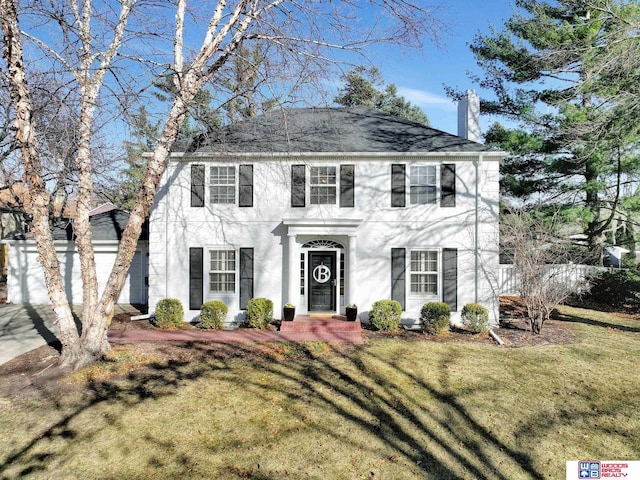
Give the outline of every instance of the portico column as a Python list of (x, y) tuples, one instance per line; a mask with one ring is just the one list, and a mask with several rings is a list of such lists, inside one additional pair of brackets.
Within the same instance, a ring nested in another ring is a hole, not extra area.
[(288, 276), (287, 280), (288, 288), (287, 290), (288, 294), (288, 298), (284, 299), (285, 303), (290, 303), (297, 304), (300, 296), (298, 290), (298, 255), (296, 244), (296, 235), (289, 232), (288, 237)]
[(355, 282), (356, 266), (356, 236), (351, 234), (348, 238), (347, 267), (346, 296), (346, 304), (353, 304), (358, 302), (355, 296), (356, 280)]

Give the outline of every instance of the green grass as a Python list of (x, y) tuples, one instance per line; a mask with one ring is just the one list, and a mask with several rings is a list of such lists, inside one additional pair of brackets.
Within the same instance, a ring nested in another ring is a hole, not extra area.
[[(560, 311), (577, 336), (576, 343), (507, 349), (480, 343), (407, 342), (391, 338), (374, 341), (351, 355), (338, 354), (325, 344), (311, 344), (302, 348), (281, 348), (278, 354), (250, 360), (216, 355), (203, 362), (171, 361), (157, 364), (150, 370), (130, 373), (127, 379), (95, 381), (86, 390), (75, 392), (55, 402), (48, 400), (0, 399), (0, 478), (141, 479), (151, 478), (272, 479), (543, 479), (564, 478), (565, 460), (592, 459), (640, 459), (640, 322), (621, 321), (606, 314), (564, 307)], [(250, 346), (231, 346), (239, 354)]]

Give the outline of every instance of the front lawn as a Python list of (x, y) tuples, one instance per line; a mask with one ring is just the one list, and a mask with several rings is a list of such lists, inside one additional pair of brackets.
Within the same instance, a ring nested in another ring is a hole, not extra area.
[(372, 339), (358, 349), (323, 344), (289, 345), (186, 345), (169, 347), (170, 360), (157, 347), (144, 368), (146, 343), (118, 347), (105, 370), (121, 374), (104, 378), (94, 373), (77, 374), (58, 388), (0, 397), (0, 478), (141, 479), (151, 478), (262, 479), (453, 479), (564, 479), (565, 460), (640, 459), (640, 320), (562, 306), (559, 316), (576, 337), (569, 343), (504, 348), (485, 342), (410, 341), (392, 337)]

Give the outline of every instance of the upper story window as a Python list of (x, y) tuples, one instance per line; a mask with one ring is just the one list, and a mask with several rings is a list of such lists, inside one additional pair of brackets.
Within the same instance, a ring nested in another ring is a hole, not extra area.
[(438, 295), (438, 252), (435, 250), (412, 250), (410, 260), (410, 293), (416, 295)]
[(322, 166), (320, 167), (310, 167), (310, 204), (335, 204), (337, 199), (336, 180), (336, 166)]
[(215, 166), (210, 167), (210, 202), (213, 204), (234, 204), (236, 197), (236, 174), (235, 167)]
[[(253, 207), (253, 164), (242, 164), (238, 166), (210, 166), (209, 171), (208, 183), (209, 193), (209, 204), (236, 204), (241, 207)], [(204, 207), (206, 198), (205, 165), (194, 163), (191, 167), (191, 207)]]
[(437, 200), (436, 170), (436, 166), (411, 166), (410, 171), (410, 204), (435, 204)]
[(407, 196), (409, 205), (438, 205), (442, 207), (456, 207), (456, 164), (424, 165), (411, 165), (407, 172), (407, 164), (391, 164), (391, 207), (407, 207)]
[(291, 207), (304, 207), (308, 204), (315, 205), (334, 205), (339, 204), (340, 207), (354, 207), (355, 199), (355, 164), (346, 164), (338, 166), (321, 166), (291, 165)]
[(210, 293), (234, 293), (236, 288), (236, 252), (233, 250), (210, 250), (209, 287)]

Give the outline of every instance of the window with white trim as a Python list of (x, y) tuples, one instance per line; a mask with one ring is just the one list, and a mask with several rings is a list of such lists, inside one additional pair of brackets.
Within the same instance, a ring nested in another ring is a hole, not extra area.
[(212, 166), (210, 169), (210, 203), (215, 204), (234, 204), (236, 200), (236, 169), (232, 166)]
[(437, 204), (436, 166), (434, 166), (410, 166), (410, 204)]
[(412, 250), (410, 260), (410, 291), (412, 295), (438, 295), (438, 250)]
[(312, 166), (310, 169), (310, 204), (335, 204), (337, 200), (336, 167), (334, 166)]
[(210, 263), (209, 274), (209, 289), (211, 293), (235, 293), (236, 287), (236, 252), (233, 250), (209, 250)]

